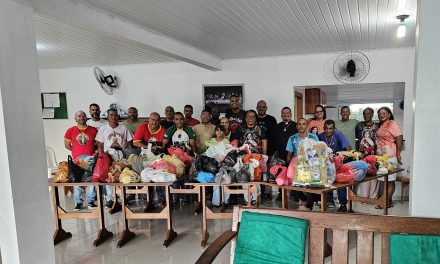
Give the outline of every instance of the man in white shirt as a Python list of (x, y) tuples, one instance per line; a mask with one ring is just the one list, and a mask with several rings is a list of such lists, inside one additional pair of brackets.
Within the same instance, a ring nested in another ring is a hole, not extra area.
[(94, 127), (99, 130), (100, 127), (104, 125), (108, 124), (108, 121), (100, 118), (101, 111), (99, 105), (95, 104), (97, 103), (91, 103), (89, 107), (89, 111), (91, 118), (92, 119), (87, 120), (86, 124), (89, 126)]
[[(118, 123), (119, 115), (116, 109), (109, 109), (107, 113), (108, 113), (108, 119), (109, 123), (101, 127), (98, 131), (96, 138), (99, 153), (107, 152), (112, 149), (119, 151), (126, 148), (133, 139), (131, 132), (123, 125)], [(117, 208), (118, 204), (117, 200), (115, 201), (112, 186), (106, 185), (106, 206), (111, 208), (115, 202), (115, 204), (114, 208)]]

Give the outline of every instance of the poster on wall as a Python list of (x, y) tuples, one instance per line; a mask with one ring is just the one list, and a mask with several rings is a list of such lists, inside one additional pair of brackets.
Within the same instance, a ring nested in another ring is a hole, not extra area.
[(229, 100), (231, 95), (236, 95), (239, 99), (243, 108), (244, 102), (244, 84), (230, 84), (228, 85), (203, 85), (203, 98), (204, 102), (203, 103), (204, 107), (209, 106), (211, 107), (216, 106), (218, 107), (220, 113), (225, 113), (230, 107)]

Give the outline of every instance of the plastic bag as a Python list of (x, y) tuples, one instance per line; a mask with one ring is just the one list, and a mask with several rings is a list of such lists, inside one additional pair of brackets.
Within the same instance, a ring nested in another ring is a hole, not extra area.
[(219, 169), (219, 165), (217, 161), (215, 159), (207, 157), (202, 155), (201, 158), (201, 165), (202, 171), (207, 172), (214, 174), (218, 173)]
[(124, 168), (120, 175), (119, 180), (120, 182), (125, 184), (132, 183), (140, 182), (140, 176), (135, 171), (130, 169), (127, 167), (125, 168)]
[(135, 154), (131, 154), (128, 159), (128, 164), (130, 165), (131, 169), (135, 171), (136, 173), (140, 174), (144, 168), (143, 161), (142, 157), (138, 156)]
[(232, 167), (228, 166), (222, 166), (219, 171), (216, 175), (216, 180), (215, 182), (219, 184), (229, 184), (235, 181), (235, 171)]
[(285, 161), (283, 160), (279, 157), (279, 152), (277, 151), (275, 151), (273, 155), (270, 157), (268, 165), (269, 176), (268, 179), (269, 182), (274, 182), (276, 178), (276, 175), (271, 174), (270, 171), (271, 168), (277, 165), (285, 165)]
[(288, 167), (287, 170), (287, 176), (290, 180), (293, 183), (295, 180), (296, 164), (298, 157), (294, 157), (290, 162)]
[(122, 150), (123, 156), (124, 158), (128, 158), (132, 155), (139, 156), (142, 150), (136, 147), (131, 144), (129, 144), (126, 148)]
[(336, 179), (335, 181), (338, 183), (351, 183), (355, 181), (355, 177), (353, 168), (350, 166), (345, 164), (341, 166), (339, 170), (337, 170)]
[(85, 170), (78, 165), (74, 163), (72, 158), (69, 154), (68, 157), (68, 176), (69, 182), (81, 182), (83, 176), (85, 172)]
[(284, 166), (280, 165), (276, 165), (271, 168), (270, 171), (271, 174), (276, 176), (276, 180), (275, 180), (278, 185), (290, 185), (292, 184), (287, 177), (287, 168)]
[(253, 181), (261, 181), (261, 175), (262, 171), (260, 166), (259, 165), (262, 160), (264, 162), (261, 155), (252, 153), (253, 154), (246, 154), (242, 159), (244, 164), (249, 164), (250, 174), (250, 180)]
[(207, 149), (205, 153), (205, 155), (211, 158), (213, 158), (218, 162), (222, 162), (225, 158), (227, 154), (227, 150), (226, 145), (224, 142), (217, 142), (217, 143), (210, 145)]
[(108, 175), (110, 164), (110, 158), (107, 154), (103, 153), (99, 153), (98, 155), (93, 173), (92, 181), (95, 182), (108, 182)]
[(126, 164), (123, 162), (113, 162), (109, 169), (109, 173), (108, 174), (109, 178), (109, 182), (115, 183), (113, 182), (119, 182), (120, 175), (125, 167), (126, 167)]
[(368, 164), (368, 167), (366, 175), (371, 176), (375, 175), (377, 171), (376, 165), (375, 163), (376, 159), (374, 155), (368, 155), (370, 156), (366, 156), (363, 160)]
[(202, 170), (201, 159), (202, 156), (198, 155), (191, 164), (189, 171), (188, 176), (190, 182), (194, 182), (197, 180), (195, 180), (199, 172), (200, 171)]
[(354, 161), (344, 164), (350, 166), (353, 168), (353, 169), (355, 177), (355, 181), (362, 181), (365, 177), (368, 169), (368, 165), (365, 161), (361, 160), (359, 161)]
[(185, 173), (185, 166), (184, 162), (179, 159), (175, 156), (174, 155), (172, 156), (167, 155), (162, 158), (162, 159), (166, 161), (175, 167), (176, 171), (176, 173), (175, 173), (177, 178), (181, 178)]
[(187, 166), (190, 166), (194, 158), (187, 153), (182, 150), (181, 148), (177, 147), (172, 147), (168, 148), (168, 153), (175, 156), (180, 160)]
[(335, 163), (328, 160), (326, 161), (327, 165), (327, 178), (328, 184), (333, 184), (335, 182), (336, 178), (336, 170)]
[(111, 157), (113, 161), (120, 161), (122, 160), (124, 156), (123, 157), (123, 152), (121, 150), (117, 150), (112, 148), (110, 148), (107, 152)]
[(174, 182), (178, 179), (176, 179), (176, 175), (172, 173), (162, 171), (158, 171), (152, 175), (151, 181), (154, 182)]
[(198, 173), (196, 180), (201, 183), (211, 183), (215, 182), (215, 175), (213, 173), (207, 172), (203, 172), (203, 171)]
[(68, 175), (68, 166), (66, 161), (62, 161), (64, 162), (60, 162), (58, 165), (59, 170), (58, 171), (54, 176), (54, 182), (57, 183), (65, 183), (69, 182)]
[(223, 159), (223, 164), (227, 166), (233, 167), (237, 162), (238, 154), (236, 150), (232, 150), (228, 152), (224, 160)]
[(155, 169), (162, 169), (164, 171), (171, 173), (176, 174), (176, 169), (173, 165), (162, 159), (161, 159), (154, 161), (152, 164), (152, 168)]

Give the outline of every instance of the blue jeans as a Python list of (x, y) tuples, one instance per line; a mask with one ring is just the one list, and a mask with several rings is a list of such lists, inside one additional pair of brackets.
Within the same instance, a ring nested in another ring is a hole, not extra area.
[[(73, 192), (75, 204), (81, 204), (83, 203), (82, 194), (83, 189), (79, 186), (74, 186), (73, 188)], [(95, 202), (96, 200), (96, 194), (95, 187), (93, 186), (87, 186), (86, 189), (87, 203)]]
[[(221, 202), (220, 195), (220, 186), (214, 186), (213, 190), (212, 203), (213, 205), (218, 206), (219, 206)], [(228, 193), (223, 193), (223, 195), (225, 203), (226, 205), (228, 202), (228, 201), (230, 194)]]
[(114, 199), (113, 186), (107, 185), (105, 185), (105, 193), (106, 191), (105, 199), (107, 202), (110, 201), (114, 201)]
[[(347, 189), (345, 188), (341, 189), (338, 189), (337, 192), (339, 203), (342, 205), (346, 205), (348, 200), (347, 199)], [(333, 197), (333, 192), (328, 192), (327, 195), (327, 202), (334, 202)]]
[[(172, 184), (172, 188), (175, 189), (186, 189), (189, 187), (185, 185), (186, 180), (182, 178), (183, 179), (178, 179)], [(179, 195), (177, 194), (173, 194), (173, 202), (175, 203), (179, 201)], [(183, 198), (182, 196), (182, 199), (188, 199), (188, 197)], [(159, 200), (159, 197), (158, 198)]]
[(165, 203), (165, 187), (162, 187), (158, 186), (156, 187), (148, 187), (149, 195), (142, 195), (142, 199), (145, 205), (148, 202), (153, 202), (154, 198), (154, 188), (156, 193), (157, 199), (157, 203), (160, 204)]
[[(252, 193), (251, 194), (251, 201), (256, 201), (257, 195), (258, 194)], [(243, 194), (244, 199), (247, 203), (248, 201), (248, 194), (246, 193), (247, 194)], [(246, 190), (250, 188), (249, 187), (248, 185), (244, 185), (243, 184), (242, 189)], [(259, 195), (260, 192), (260, 185), (257, 185), (257, 191)]]

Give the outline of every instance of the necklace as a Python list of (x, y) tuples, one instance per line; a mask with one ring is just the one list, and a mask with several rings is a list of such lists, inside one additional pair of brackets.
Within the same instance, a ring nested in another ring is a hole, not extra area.
[(293, 122), (289, 122), (287, 126), (286, 125), (283, 130), (285, 133), (287, 129), (292, 123)]
[(333, 134), (329, 144), (328, 140), (326, 135), (325, 138), (325, 142), (327, 145), (327, 146), (331, 147), (329, 146), (333, 145), (334, 141), (334, 134)]

